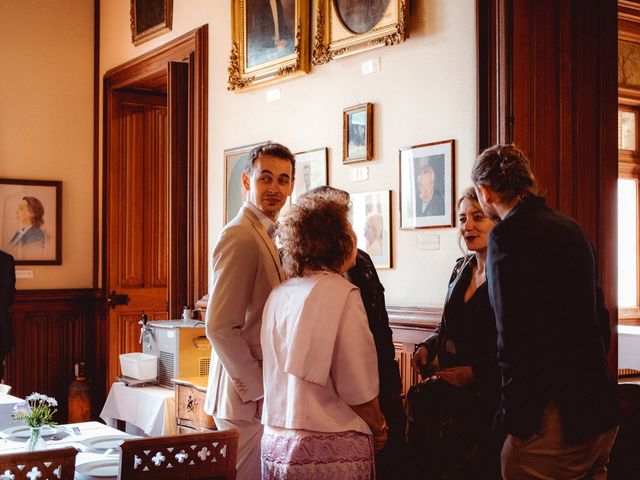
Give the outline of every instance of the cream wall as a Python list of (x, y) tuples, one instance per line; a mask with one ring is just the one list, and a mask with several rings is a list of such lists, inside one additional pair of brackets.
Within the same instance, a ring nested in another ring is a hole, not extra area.
[(18, 270), (32, 270), (34, 279), (17, 280), (17, 289), (92, 288), (93, 222), (93, 2), (85, 0), (0, 0), (0, 63), (2, 67), (0, 78), (0, 178), (62, 181), (62, 266), (19, 266)]
[[(283, 143), (296, 152), (327, 146), (330, 152), (329, 180), (332, 185), (353, 192), (392, 190), (393, 238), (394, 269), (379, 271), (387, 292), (387, 303), (398, 305), (442, 305), (447, 282), (455, 259), (459, 256), (456, 229), (400, 231), (398, 213), (398, 147), (449, 139), (456, 139), (456, 191), (466, 187), (476, 148), (476, 65), (475, 0), (419, 0), (412, 2), (410, 37), (404, 44), (372, 50), (313, 68), (309, 75), (245, 93), (227, 92), (227, 67), (230, 48), (230, 2), (223, 0), (174, 0), (174, 27), (172, 32), (136, 47), (131, 44), (129, 25), (129, 0), (101, 1), (101, 74), (203, 24), (209, 24), (209, 244), (212, 249), (223, 223), (223, 150), (269, 139)], [(375, 132), (374, 161), (348, 166), (341, 165), (342, 109), (363, 102), (374, 102)], [(436, 251), (417, 250), (418, 235), (439, 236), (440, 249)], [(366, 76), (360, 74), (360, 62), (380, 56), (382, 71)], [(368, 165), (370, 177), (368, 181), (355, 183), (350, 182), (351, 169)], [(271, 88), (281, 89), (281, 100), (266, 104), (265, 91)]]

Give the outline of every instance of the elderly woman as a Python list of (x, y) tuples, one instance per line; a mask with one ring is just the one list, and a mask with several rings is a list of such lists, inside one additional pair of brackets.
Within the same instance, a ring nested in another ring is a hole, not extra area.
[(458, 201), (459, 233), (468, 253), (457, 261), (450, 280), (441, 322), (434, 333), (417, 349), (413, 359), (413, 367), (426, 378), (433, 396), (433, 404), (424, 405), (423, 409), (439, 410), (434, 444), (418, 446), (432, 459), (426, 466), (430, 478), (468, 479), (473, 478), (491, 479), (499, 477), (498, 441), (491, 432), (493, 418), (499, 401), (500, 377), (496, 351), (496, 328), (487, 288), (485, 270), (489, 235), (495, 223), (484, 214), (473, 189), (467, 189)]
[(273, 290), (264, 308), (261, 341), (263, 350), (264, 398), (262, 421), (265, 427), (262, 443), (262, 470), (264, 479), (369, 479), (373, 477), (374, 449), (382, 448), (386, 440), (386, 423), (378, 405), (378, 384), (376, 351), (359, 291), (341, 275), (355, 263), (356, 251), (355, 236), (347, 218), (348, 208), (340, 194), (305, 195), (281, 221), (278, 231), (283, 248), (283, 265), (290, 279)]

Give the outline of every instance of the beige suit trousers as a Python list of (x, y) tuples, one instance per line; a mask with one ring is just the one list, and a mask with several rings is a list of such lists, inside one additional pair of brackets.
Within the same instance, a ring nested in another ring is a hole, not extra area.
[(568, 444), (563, 437), (559, 407), (553, 403), (546, 407), (543, 415), (540, 433), (525, 440), (520, 439), (511, 435), (507, 435), (501, 454), (502, 475), (504, 480), (522, 480), (529, 479), (552, 480), (586, 479), (603, 480), (607, 478), (607, 468), (610, 452), (617, 433), (618, 427), (598, 435), (586, 441), (575, 444)]
[(221, 430), (234, 428), (239, 430), (240, 434), (239, 438), (237, 460), (236, 464), (237, 470), (237, 480), (261, 480), (261, 441), (263, 430), (263, 426), (257, 417), (253, 421), (233, 420), (214, 418), (217, 428)]

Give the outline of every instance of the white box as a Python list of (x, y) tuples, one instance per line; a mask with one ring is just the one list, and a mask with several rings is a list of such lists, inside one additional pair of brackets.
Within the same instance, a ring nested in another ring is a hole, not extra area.
[(144, 380), (157, 379), (158, 358), (156, 356), (137, 352), (133, 352), (134, 353), (120, 354), (119, 356), (122, 375), (133, 379)]

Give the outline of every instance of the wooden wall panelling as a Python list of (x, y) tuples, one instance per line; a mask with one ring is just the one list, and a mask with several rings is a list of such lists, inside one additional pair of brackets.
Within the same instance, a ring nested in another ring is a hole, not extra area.
[[(169, 182), (167, 164), (167, 107), (154, 105), (147, 112), (147, 127), (149, 131), (146, 137), (148, 154), (145, 159), (146, 166), (145, 190), (147, 197), (146, 203), (148, 207), (147, 224), (144, 231), (155, 241), (145, 243), (151, 249), (146, 256), (145, 265), (148, 270), (146, 276), (149, 285), (156, 287), (167, 287), (169, 273), (168, 256), (168, 232), (167, 189)], [(153, 143), (149, 139), (154, 139)]]
[[(54, 397), (60, 402), (55, 421), (64, 422), (67, 417), (67, 403), (68, 387), (74, 376), (74, 361), (84, 361), (90, 378), (95, 380), (97, 368), (91, 337), (96, 328), (96, 305), (102, 301), (99, 291), (91, 289), (75, 290), (19, 291), (16, 296), (16, 302), (13, 307), (13, 322), (16, 344), (6, 359), (5, 382), (12, 386), (12, 394), (23, 397), (37, 391)], [(98, 401), (103, 397), (100, 391), (94, 391), (94, 398)]]
[[(617, 362), (616, 314), (617, 282), (616, 233), (617, 125), (616, 4), (609, 0), (568, 1), (554, 0), (535, 2), (527, 0), (478, 0), (479, 18), (490, 17), (479, 26), (479, 62), (485, 61), (479, 71), (496, 82), (479, 81), (479, 122), (486, 118), (491, 105), (508, 104), (498, 115), (507, 115), (506, 119), (496, 121), (491, 131), (479, 130), (479, 145), (487, 145), (494, 140), (503, 143), (515, 142), (530, 158), (541, 192), (552, 206), (575, 218), (589, 236), (596, 250), (606, 303), (612, 315), (612, 331), (614, 339), (609, 357), (611, 371), (615, 373)], [(514, 47), (505, 55), (493, 38), (508, 35), (505, 41)], [(500, 129), (499, 124), (513, 120), (513, 135)], [(498, 59), (495, 65), (486, 64), (487, 49)]]

